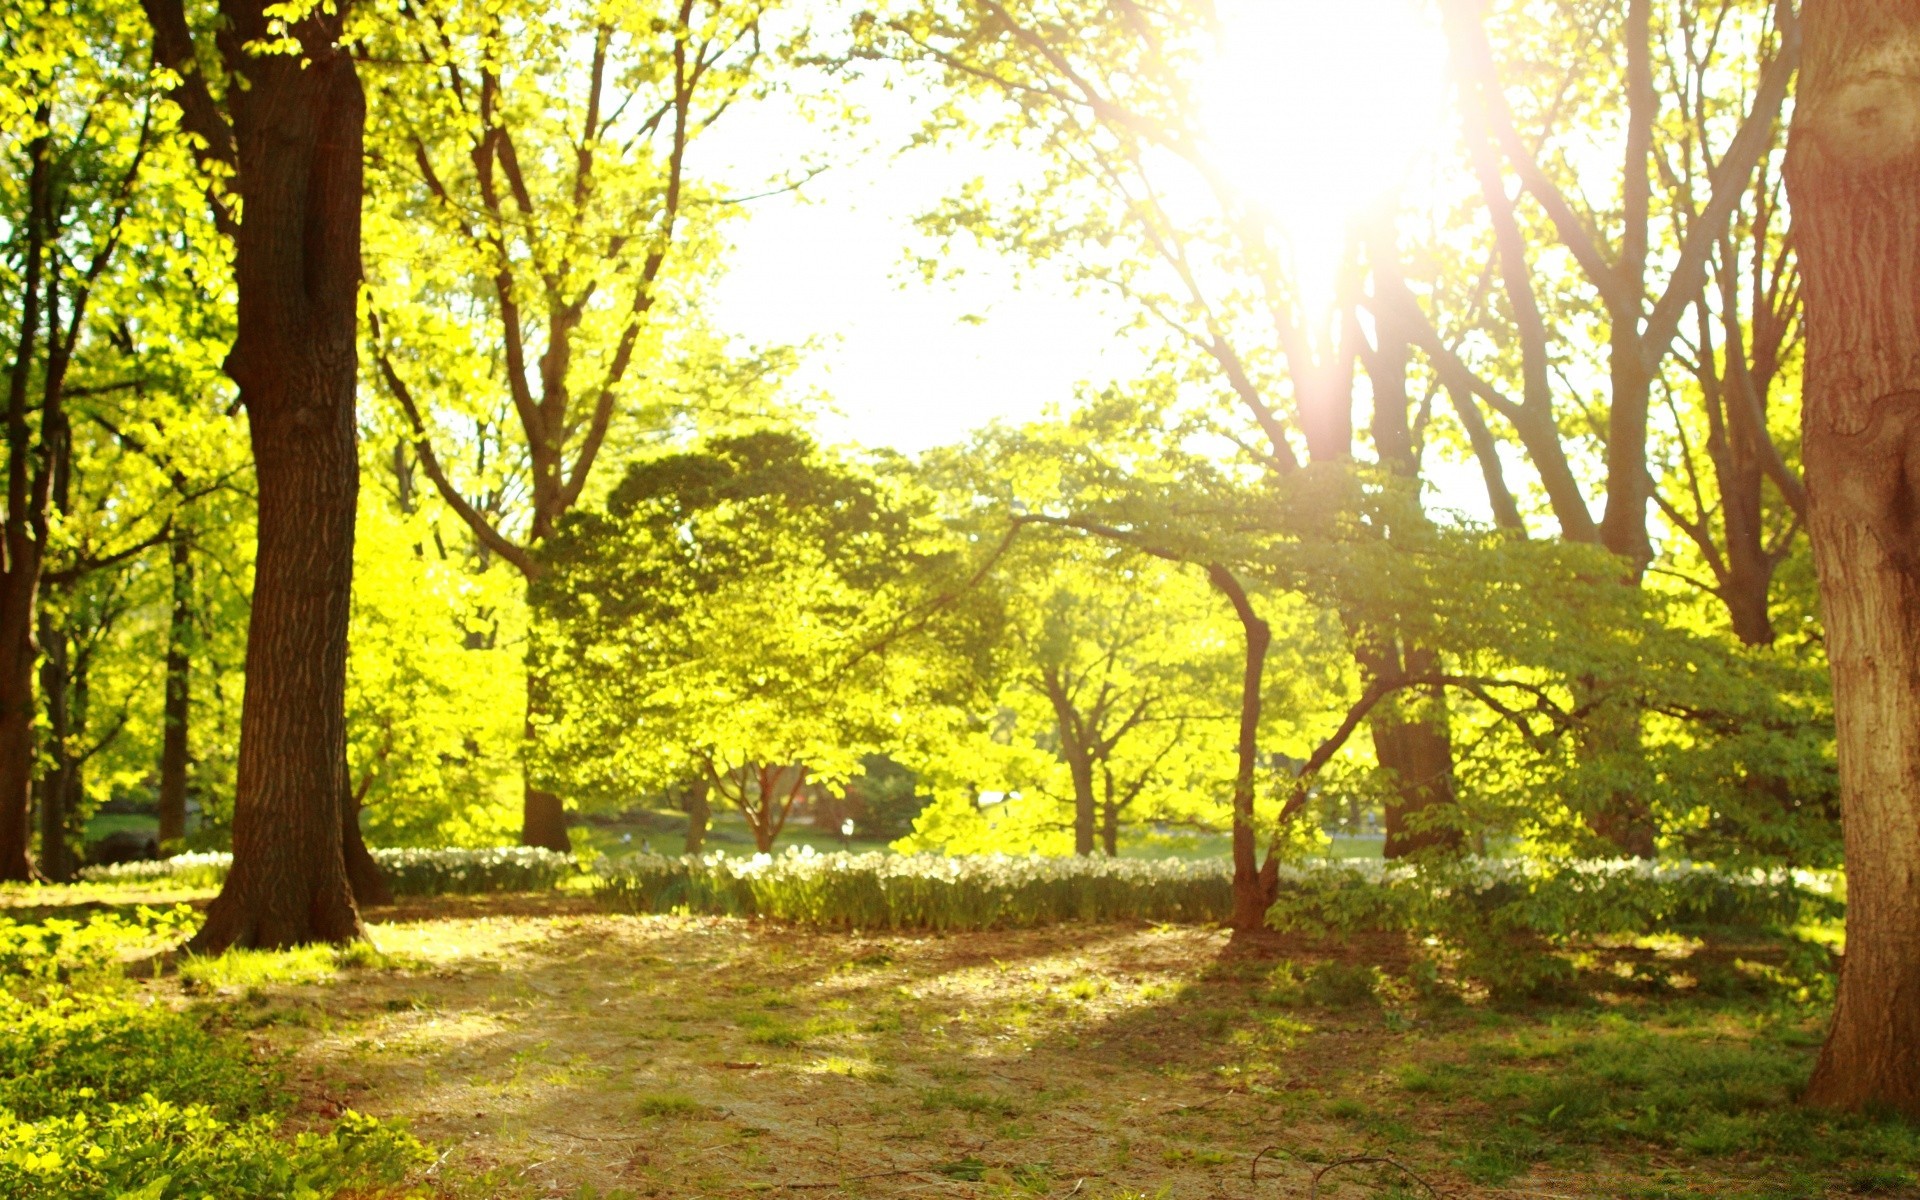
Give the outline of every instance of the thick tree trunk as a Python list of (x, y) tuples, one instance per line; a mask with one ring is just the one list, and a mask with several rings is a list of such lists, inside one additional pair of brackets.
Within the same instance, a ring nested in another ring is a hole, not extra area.
[(158, 801), (159, 841), (166, 852), (184, 840), (190, 751), (192, 601), (193, 585), (190, 536), (183, 530), (176, 531), (168, 546), (171, 570), (171, 608), (165, 665), (163, 705), (163, 734)]
[(523, 821), (521, 844), (566, 853), (571, 850), (564, 803), (556, 793), (535, 786), (533, 760), (536, 732), (535, 716), (549, 701), (540, 685), (530, 647), (526, 662), (527, 705), (523, 757)]
[(1833, 680), (1848, 882), (1847, 940), (1833, 1025), (1804, 1098), (1811, 1104), (1855, 1109), (1885, 1107), (1920, 1118), (1920, 289), (1920, 85), (1920, 6), (1909, 0), (1833, 0), (1806, 8), (1804, 66), (1786, 167), (1796, 246), (1805, 282), (1806, 328), (1804, 444), (1812, 532)]
[(569, 851), (571, 847), (567, 832), (568, 827), (563, 802), (556, 793), (528, 786), (523, 793), (523, 826), (521, 840), (523, 845), (544, 848), (564, 853)]
[[(0, 571), (0, 880), (28, 880), (37, 877), (31, 853), (34, 695), (32, 678), (35, 657), (34, 628), (43, 545), (32, 517), (34, 508), (44, 504), (44, 493), (33, 485), (29, 461), (32, 450), (27, 404), (41, 319), (41, 284), (52, 209), (48, 138), (36, 138), (29, 146), (28, 206), (21, 271), (21, 307), (14, 359), (9, 373), (6, 417), (7, 487), (4, 532), (5, 565)], [(57, 327), (57, 314), (48, 315), (48, 326)]]
[(237, 235), (238, 336), (227, 364), (248, 413), (259, 496), (255, 579), (249, 629), (230, 874), (189, 948), (197, 952), (356, 939), (362, 933), (343, 859), (341, 798), (346, 792), (344, 689), (358, 470), (355, 401), (364, 100), (351, 56), (336, 47), (339, 16), (320, 10), (294, 27), (302, 54), (249, 54), (231, 44), (269, 36), (264, 11), (235, 0), (225, 6), (235, 27), (221, 36), (246, 84), (229, 92), (244, 218)]

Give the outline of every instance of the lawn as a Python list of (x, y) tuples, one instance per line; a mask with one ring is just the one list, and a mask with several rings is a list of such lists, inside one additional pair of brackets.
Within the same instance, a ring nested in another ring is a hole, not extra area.
[(1334, 1169), (1320, 1181), (1320, 1196), (1448, 1195), (1598, 1197), (1913, 1195), (1920, 1138), (1909, 1125), (1807, 1115), (1788, 1102), (1809, 1068), (1824, 1014), (1779, 947), (1662, 942), (1612, 948), (1584, 959), (1586, 989), (1554, 1003), (1509, 1010), (1441, 988), (1394, 943), (1311, 946), (1276, 938), (1237, 948), (1215, 929), (1101, 924), (940, 936), (831, 934), (727, 918), (608, 915), (585, 895), (422, 899), (370, 914), (379, 956), (241, 955), (140, 985), (158, 1000), (195, 1009), (286, 1067), (294, 1099), (290, 1127), (323, 1129), (348, 1108), (405, 1123), (437, 1156), (419, 1182), (442, 1195), (587, 1197), (801, 1195), (1305, 1196), (1329, 1164), (1360, 1155), (1394, 1160)]

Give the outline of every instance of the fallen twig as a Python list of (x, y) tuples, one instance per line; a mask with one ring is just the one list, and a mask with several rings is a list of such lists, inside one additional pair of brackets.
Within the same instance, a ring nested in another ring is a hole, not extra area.
[(1329, 1173), (1345, 1167), (1361, 1165), (1382, 1165), (1394, 1168), (1421, 1185), (1435, 1200), (1439, 1200), (1441, 1193), (1428, 1181), (1410, 1168), (1389, 1156), (1361, 1155), (1335, 1161), (1320, 1168), (1314, 1175), (1309, 1192), (1309, 1200), (1318, 1200), (1320, 1181)]

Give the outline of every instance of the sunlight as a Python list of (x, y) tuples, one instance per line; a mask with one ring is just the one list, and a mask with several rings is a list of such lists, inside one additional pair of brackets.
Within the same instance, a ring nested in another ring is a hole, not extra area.
[(1202, 84), (1202, 117), (1216, 162), (1236, 188), (1278, 226), (1292, 260), (1300, 302), (1309, 313), (1325, 313), (1332, 308), (1337, 271), (1353, 221), (1401, 191), (1423, 151), (1446, 138), (1445, 43), (1433, 14), (1418, 0), (1221, 0), (1218, 59)]

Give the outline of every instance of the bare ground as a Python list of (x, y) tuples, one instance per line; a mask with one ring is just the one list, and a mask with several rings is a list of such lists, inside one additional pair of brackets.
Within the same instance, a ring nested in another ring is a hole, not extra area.
[[(290, 1058), (304, 1113), (317, 1123), (348, 1107), (405, 1121), (444, 1154), (433, 1175), (452, 1193), (477, 1195), (726, 1197), (764, 1194), (886, 1196), (1100, 1195), (1309, 1197), (1326, 1165), (1354, 1156), (1389, 1156), (1398, 1164), (1357, 1164), (1324, 1174), (1317, 1195), (1503, 1197), (1767, 1194), (1764, 1164), (1596, 1152), (1522, 1169), (1498, 1186), (1471, 1183), (1472, 1128), (1489, 1114), (1470, 1097), (1408, 1099), (1391, 1072), (1415, 1055), (1446, 1057), (1458, 1029), (1389, 1004), (1273, 1010), (1258, 1001), (1273, 956), (1308, 953), (1295, 945), (1229, 947), (1224, 933), (1194, 928), (1087, 926), (942, 936), (833, 934), (730, 919), (599, 915), (564, 900), (423, 902), (376, 914), (374, 941), (396, 966), (347, 972), (328, 982), (258, 986), (236, 1000), (237, 1019)], [(1348, 957), (1392, 956), (1392, 947), (1345, 947)]]

